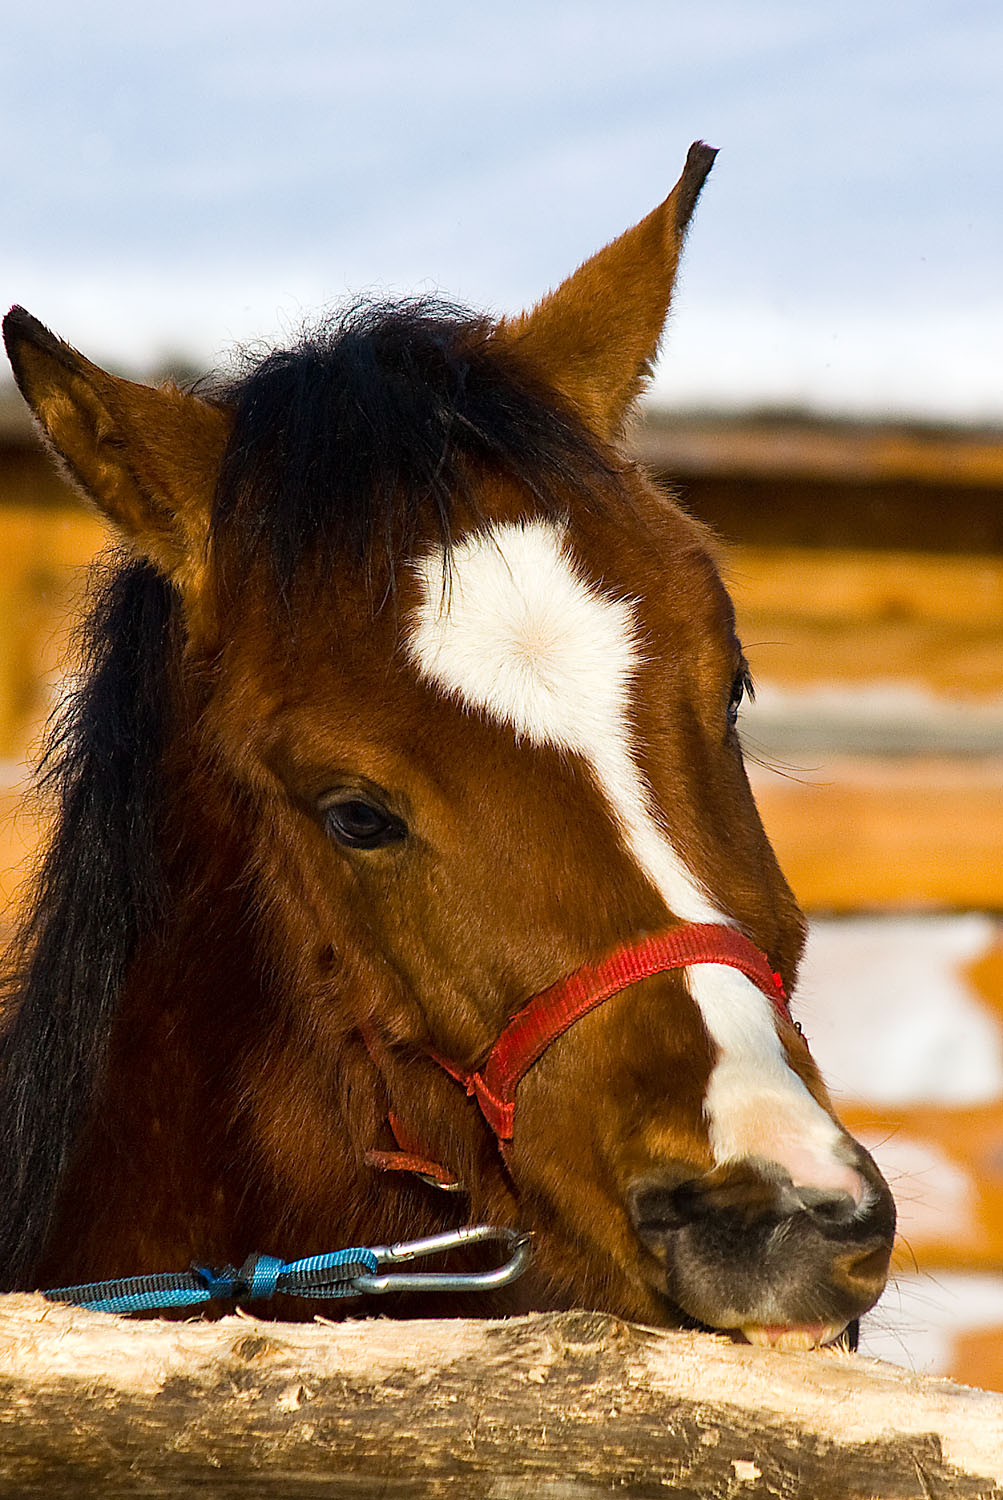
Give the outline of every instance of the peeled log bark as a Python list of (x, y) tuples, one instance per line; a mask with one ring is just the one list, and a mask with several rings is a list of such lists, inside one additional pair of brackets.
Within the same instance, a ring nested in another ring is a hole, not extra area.
[(375, 1317), (337, 1324), (277, 1324), (236, 1315), (215, 1323), (139, 1322), (48, 1304), (37, 1296), (0, 1297), (0, 1495), (61, 1497), (192, 1496), (352, 1500), (375, 1496), (508, 1500), (594, 1500), (599, 1495), (720, 1497), (769, 1496), (823, 1500), (1003, 1497), (1003, 1398), (841, 1353), (779, 1354), (705, 1335), (656, 1331), (593, 1313), (540, 1314), (506, 1321), (395, 1321)]

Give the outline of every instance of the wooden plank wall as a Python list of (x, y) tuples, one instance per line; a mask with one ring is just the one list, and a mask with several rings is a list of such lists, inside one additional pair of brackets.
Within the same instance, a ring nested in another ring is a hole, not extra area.
[[(732, 540), (722, 554), (761, 699), (743, 725), (753, 783), (768, 830), (799, 898), (810, 913), (1003, 911), (1003, 434), (904, 432), (805, 423), (651, 422), (636, 437), (641, 458), (677, 483), (687, 504)], [(39, 815), (20, 805), (25, 761), (61, 685), (68, 630), (83, 595), (85, 562), (105, 543), (104, 529), (72, 496), (20, 428), (5, 438), (0, 424), (0, 908), (8, 915), (41, 833)], [(850, 1098), (843, 1113), (872, 1139), (891, 1131), (926, 1143), (965, 1176), (972, 1202), (966, 1226), (931, 1215), (908, 1249), (924, 1271), (965, 1268), (1003, 1276), (1003, 1099), (950, 1109), (916, 1099), (899, 1110)], [(1003, 1025), (1003, 948), (996, 937), (962, 977), (970, 993)], [(955, 1372), (1003, 1388), (1003, 1333), (960, 1341)]]
[[(810, 551), (737, 547), (730, 560), (742, 635), (761, 683), (804, 698), (838, 688), (849, 706), (855, 693), (874, 704), (876, 687), (914, 692), (914, 739), (892, 753), (858, 753), (836, 740), (750, 762), (750, 774), (762, 815), (788, 877), (807, 912), (848, 917), (863, 912), (949, 912), (970, 908), (999, 914), (1003, 906), (1003, 696), (1003, 559), (982, 554), (949, 557), (907, 552)], [(917, 1274), (915, 1325), (955, 1295), (940, 1288), (945, 1271), (1003, 1275), (1003, 1098), (937, 1105), (919, 1097), (895, 1106), (862, 1098), (841, 1101), (840, 1113), (851, 1130), (893, 1164), (905, 1157), (917, 1163), (915, 1176), (891, 1178), (902, 1204), (903, 1232), (896, 1263), (901, 1272)], [(1003, 1325), (951, 1334), (948, 1371), (964, 1381), (1003, 1389)], [(996, 1019), (997, 1036), (1003, 1037), (1003, 926), (996, 924), (996, 938), (956, 974), (966, 993)], [(931, 748), (927, 708), (955, 709), (955, 727), (945, 746)], [(890, 1070), (896, 1066), (896, 1038), (884, 1034), (877, 1015), (875, 1033), (861, 1037), (862, 1045), (885, 1048)], [(992, 733), (979, 735), (970, 726), (991, 707)], [(909, 941), (888, 922), (888, 945)], [(901, 952), (902, 983), (909, 983), (910, 954)], [(745, 741), (758, 742), (752, 721)]]
[[(771, 773), (768, 740), (763, 765), (750, 764), (762, 813), (793, 885), (807, 909), (844, 912), (888, 904), (1002, 909), (1003, 894), (1003, 557), (780, 547), (737, 546), (729, 553), (728, 570), (743, 640), (757, 680), (786, 701), (788, 719), (820, 713), (834, 695), (846, 718), (817, 743), (797, 743), (798, 725), (791, 723), (792, 747), (781, 744), (775, 760), (786, 775)], [(865, 731), (871, 721), (870, 748), (855, 749), (850, 732), (855, 698)], [(753, 756), (761, 742), (755, 709), (748, 715), (745, 740)], [(896, 745), (882, 749), (882, 723), (887, 737), (898, 728)], [(888, 723), (899, 694), (902, 708)]]
[(686, 504), (730, 540), (724, 560), (748, 657), (772, 710), (746, 716), (744, 737), (762, 814), (795, 889), (807, 909), (837, 913), (900, 904), (1003, 910), (1003, 454), (1003, 433), (901, 429), (818, 422), (652, 418), (636, 437), (641, 458), (676, 486)]

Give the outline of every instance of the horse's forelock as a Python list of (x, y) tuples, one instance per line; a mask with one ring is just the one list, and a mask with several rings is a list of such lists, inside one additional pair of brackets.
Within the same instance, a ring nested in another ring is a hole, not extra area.
[(524, 488), (538, 512), (557, 513), (569, 488), (588, 494), (609, 462), (560, 399), (546, 389), (508, 347), (494, 340), (491, 322), (445, 303), (422, 301), (396, 304), (362, 304), (286, 349), (275, 349), (216, 391), (217, 398), (233, 408), (234, 422), (214, 501), (212, 535), (219, 552), (233, 555), (241, 573), (251, 561), (264, 558), (284, 592), (309, 558), (355, 567), (390, 584), (419, 541), (434, 540), (449, 548), (458, 514), (478, 515), (477, 477), (484, 471), (500, 472)]

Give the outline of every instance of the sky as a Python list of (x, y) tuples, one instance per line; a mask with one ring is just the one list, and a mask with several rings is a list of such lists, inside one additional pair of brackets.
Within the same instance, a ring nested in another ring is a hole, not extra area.
[(693, 227), (653, 397), (680, 407), (805, 406), (839, 412), (1003, 422), (1003, 7), (995, 0), (845, 0), (829, 7), (796, 0), (721, 0), (699, 8), (665, 0), (423, 0), (283, 0), (173, 0), (170, 5), (6, 1), (0, 47), (4, 84), (0, 100), (0, 297), (21, 303), (86, 353), (121, 369), (146, 372), (176, 360), (204, 369), (251, 340), (282, 341), (326, 309), (360, 295), (435, 293), (499, 314), (526, 306), (664, 197), (695, 137), (721, 148)]

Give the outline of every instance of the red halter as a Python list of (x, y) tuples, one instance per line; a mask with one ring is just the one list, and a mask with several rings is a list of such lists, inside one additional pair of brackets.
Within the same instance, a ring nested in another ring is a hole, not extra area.
[[(467, 1071), (430, 1049), (429, 1056), (476, 1098), (484, 1117), (495, 1134), (503, 1154), (513, 1135), (516, 1094), (520, 1081), (550, 1045), (583, 1016), (626, 987), (659, 973), (702, 963), (724, 964), (738, 969), (768, 997), (782, 1020), (791, 1021), (782, 979), (765, 955), (738, 931), (722, 924), (683, 924), (660, 934), (622, 945), (599, 963), (586, 965), (532, 998), (503, 1028), (481, 1068)], [(443, 1183), (444, 1169), (420, 1156), (392, 1116), (392, 1126), (402, 1152), (369, 1152), (370, 1164), (387, 1169), (422, 1171)], [(365, 1041), (376, 1062), (373, 1037), (367, 1033)]]

